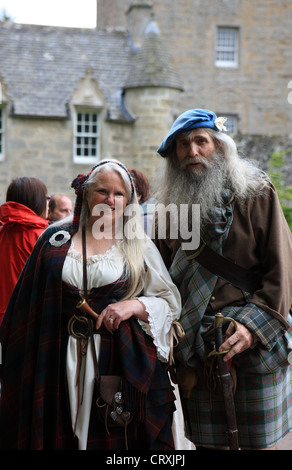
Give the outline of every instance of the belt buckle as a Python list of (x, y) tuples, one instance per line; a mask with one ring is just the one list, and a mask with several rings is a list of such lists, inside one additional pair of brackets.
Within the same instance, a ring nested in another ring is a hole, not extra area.
[(74, 314), (70, 319), (68, 323), (68, 331), (69, 335), (70, 335), (77, 339), (88, 339), (92, 333), (93, 329), (93, 324), (92, 319), (87, 317), (88, 316), (80, 315), (76, 315)]

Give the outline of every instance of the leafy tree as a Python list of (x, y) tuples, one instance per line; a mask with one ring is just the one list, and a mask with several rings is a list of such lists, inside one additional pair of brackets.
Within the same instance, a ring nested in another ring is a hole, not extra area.
[(0, 22), (10, 22), (14, 21), (14, 20), (4, 8), (0, 11)]
[(273, 152), (270, 156), (268, 171), (267, 172), (278, 193), (280, 202), (286, 219), (291, 230), (292, 230), (292, 186), (286, 187), (284, 181), (283, 172), (281, 171), (285, 163), (284, 158), (285, 155), (292, 152), (291, 148), (283, 151), (277, 152)]

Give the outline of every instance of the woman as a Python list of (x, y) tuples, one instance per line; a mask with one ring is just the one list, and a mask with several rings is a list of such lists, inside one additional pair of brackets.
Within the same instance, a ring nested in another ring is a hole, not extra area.
[[(174, 398), (165, 367), (169, 357), (172, 324), (180, 315), (180, 298), (151, 240), (145, 236), (141, 223), (138, 201), (131, 176), (122, 164), (114, 160), (100, 162), (87, 176), (79, 175), (72, 183), (77, 195), (73, 223), (67, 226), (53, 226), (46, 231), (37, 244), (14, 292), (0, 331), (0, 339), (3, 349), (2, 397), (0, 407), (0, 448), (35, 449), (173, 449), (171, 422)], [(123, 378), (123, 393), (124, 403), (133, 418), (126, 429), (119, 427), (107, 429), (95, 416), (94, 361), (96, 353), (100, 375), (120, 374)], [(89, 338), (78, 338), (79, 302), (84, 297), (94, 319), (94, 342)], [(83, 259), (86, 259), (86, 267), (83, 272)]]
[(6, 201), (0, 208), (0, 255), (1, 263), (0, 286), (0, 324), (1, 322), (9, 300), (21, 271), (37, 240), (42, 233), (47, 228), (48, 222), (46, 221), (47, 209), (47, 189), (45, 184), (40, 180), (36, 178), (26, 177), (18, 177), (13, 180), (7, 188)]
[(142, 218), (145, 232), (151, 237), (152, 223), (156, 201), (152, 196), (148, 179), (146, 175), (142, 172), (133, 168), (127, 168), (133, 178), (141, 210), (142, 214)]

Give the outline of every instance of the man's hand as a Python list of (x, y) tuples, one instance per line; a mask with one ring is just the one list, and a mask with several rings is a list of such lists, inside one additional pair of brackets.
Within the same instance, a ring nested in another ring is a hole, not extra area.
[(235, 327), (231, 322), (226, 331), (226, 338), (224, 343), (220, 346), (219, 351), (224, 351), (231, 348), (229, 352), (224, 355), (223, 360), (227, 361), (235, 355), (244, 351), (252, 346), (254, 342), (254, 338), (251, 332), (243, 325), (237, 322), (237, 329), (234, 333)]

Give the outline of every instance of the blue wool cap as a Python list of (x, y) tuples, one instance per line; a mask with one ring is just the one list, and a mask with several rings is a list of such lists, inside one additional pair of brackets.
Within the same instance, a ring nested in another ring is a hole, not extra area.
[[(180, 132), (191, 130), (197, 128), (209, 128), (213, 129), (217, 131), (225, 129), (223, 125), (226, 119), (222, 118), (217, 118), (217, 116), (211, 111), (203, 109), (192, 109), (185, 112), (178, 117), (174, 122), (169, 132), (160, 145), (157, 151), (161, 156), (165, 157), (165, 153), (176, 137)], [(216, 118), (217, 119), (223, 120), (222, 125), (217, 127), (215, 123)]]

